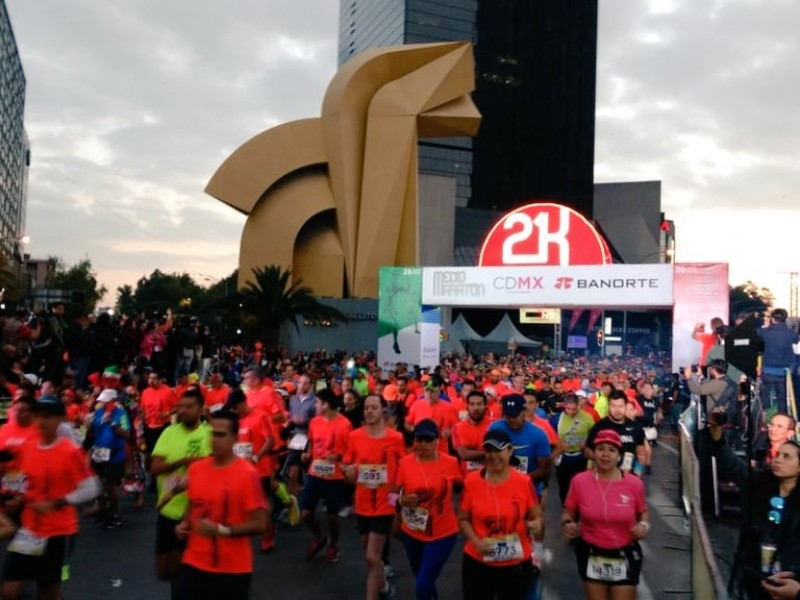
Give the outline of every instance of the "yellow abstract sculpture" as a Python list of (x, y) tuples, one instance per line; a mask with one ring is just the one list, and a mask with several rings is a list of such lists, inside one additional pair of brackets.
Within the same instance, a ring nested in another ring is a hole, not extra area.
[(473, 136), (481, 119), (468, 94), (474, 89), (474, 61), (470, 43), (438, 43), (376, 48), (351, 58), (334, 76), (324, 96), (321, 118), (286, 123), (259, 134), (238, 148), (218, 169), (206, 186), (206, 193), (247, 215), (241, 242), (239, 265), (239, 287), (251, 279), (253, 268), (273, 264), (292, 269), (295, 280), (299, 278), (319, 296), (377, 298), (379, 266), (416, 266), (419, 254), (417, 192), (417, 143), (419, 137)]

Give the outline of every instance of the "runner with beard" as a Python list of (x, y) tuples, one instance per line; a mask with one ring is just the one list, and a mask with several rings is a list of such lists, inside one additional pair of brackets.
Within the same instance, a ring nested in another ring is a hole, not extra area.
[(391, 529), (396, 509), (390, 497), (391, 484), (395, 479), (399, 461), (405, 453), (403, 436), (398, 431), (387, 428), (384, 415), (385, 401), (374, 393), (363, 399), (365, 425), (351, 432), (343, 459), (343, 471), (347, 480), (355, 484), (355, 511), (358, 529), (368, 570), (366, 586), (366, 599), (375, 600), (381, 597), (390, 598), (394, 596), (394, 588), (384, 576), (383, 551)]
[(641, 426), (632, 420), (625, 417), (626, 399), (625, 393), (619, 390), (613, 390), (609, 402), (609, 415), (595, 424), (589, 433), (584, 450), (584, 454), (588, 460), (594, 460), (594, 439), (600, 431), (611, 429), (619, 435), (622, 442), (622, 462), (620, 468), (625, 472), (629, 472), (639, 476), (643, 471), (643, 459), (646, 453), (644, 432)]
[(485, 394), (477, 391), (472, 391), (467, 398), (468, 419), (460, 421), (453, 427), (452, 436), (453, 446), (461, 462), (462, 472), (465, 477), (469, 472), (479, 470), (484, 466), (485, 450), (483, 446), (484, 437), (492, 422), (487, 413), (487, 403)]

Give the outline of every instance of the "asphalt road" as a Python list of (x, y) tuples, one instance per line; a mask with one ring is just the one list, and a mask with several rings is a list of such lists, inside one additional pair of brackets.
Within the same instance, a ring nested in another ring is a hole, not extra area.
[[(152, 573), (155, 526), (154, 498), (150, 496), (146, 507), (138, 511), (130, 508), (130, 498), (123, 501), (123, 525), (114, 531), (103, 531), (93, 520), (84, 520), (72, 564), (72, 580), (63, 587), (65, 600), (144, 600), (169, 598), (169, 588), (156, 580)], [(256, 553), (251, 597), (275, 600), (350, 600), (362, 598), (365, 572), (355, 529), (355, 518), (344, 519), (341, 559), (336, 565), (324, 564), (321, 558), (307, 563), (303, 557), (311, 536), (303, 527), (280, 526), (276, 550), (267, 555)], [(677, 454), (663, 443), (654, 451), (653, 475), (646, 477), (647, 490), (653, 528), (643, 545), (645, 561), (637, 598), (682, 600), (690, 598), (690, 541), (679, 503), (679, 476)], [(554, 478), (547, 513), (546, 543), (548, 548), (543, 576), (545, 600), (575, 599), (583, 597), (571, 548), (559, 536), (560, 508)], [(459, 543), (439, 581), (439, 596), (441, 600), (461, 599), (460, 567), (462, 547)], [(397, 572), (395, 582), (400, 600), (413, 599), (413, 580), (399, 542), (392, 540), (391, 561)]]

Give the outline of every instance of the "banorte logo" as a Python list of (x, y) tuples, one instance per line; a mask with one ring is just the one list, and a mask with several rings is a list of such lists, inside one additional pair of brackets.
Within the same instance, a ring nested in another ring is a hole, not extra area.
[(558, 277), (554, 286), (557, 289), (571, 289), (573, 281), (573, 278), (569, 277)]
[(479, 266), (515, 266), (519, 265), (558, 266), (611, 264), (610, 252), (603, 238), (587, 219), (571, 208), (553, 203), (535, 203), (518, 208), (503, 216), (493, 227), (485, 238), (479, 259)]

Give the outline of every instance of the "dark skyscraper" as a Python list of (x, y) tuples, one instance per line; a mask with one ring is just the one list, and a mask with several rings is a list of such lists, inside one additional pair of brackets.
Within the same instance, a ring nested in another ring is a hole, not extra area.
[(25, 223), (27, 188), (27, 171), (29, 163), (30, 149), (23, 122), (24, 114), (26, 81), (11, 24), (4, 0), (0, 0), (0, 252), (8, 258), (13, 256), (21, 260), (19, 241), (24, 229)]
[(531, 201), (549, 199), (569, 205), (588, 216), (592, 216), (597, 28), (597, 0), (340, 0), (339, 63), (370, 47), (408, 43), (467, 40), (475, 45), (476, 87), (473, 98), (484, 119), (474, 140), (433, 139), (420, 142), (420, 171), (447, 175), (456, 177), (458, 206), (483, 209), (495, 207), (500, 211)]

